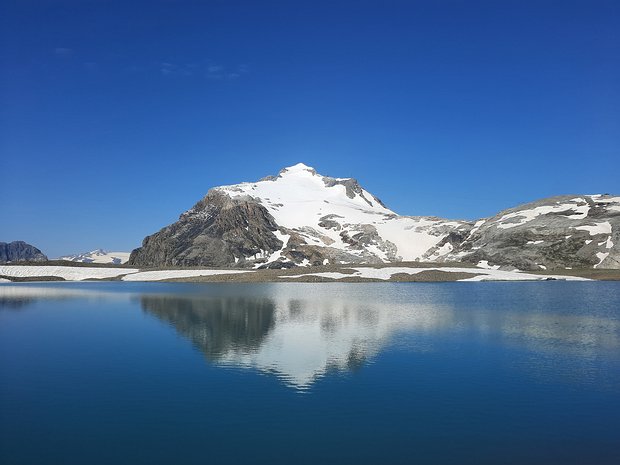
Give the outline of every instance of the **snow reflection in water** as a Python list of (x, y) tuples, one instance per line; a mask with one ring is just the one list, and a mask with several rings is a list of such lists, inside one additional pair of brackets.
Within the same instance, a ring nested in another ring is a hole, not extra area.
[[(66, 287), (62, 284), (36, 285), (6, 285), (0, 287), (0, 309), (19, 309), (39, 299), (95, 298), (100, 299), (127, 299), (141, 307), (144, 312), (166, 322), (201, 351), (209, 362), (217, 365), (251, 368), (276, 375), (288, 385), (300, 390), (308, 390), (315, 381), (330, 372), (345, 372), (356, 369), (373, 359), (380, 351), (396, 341), (403, 342), (409, 350), (432, 350), (437, 337), (466, 335), (470, 340), (496, 338), (503, 344), (538, 353), (566, 354), (578, 361), (571, 366), (571, 376), (583, 383), (594, 375), (587, 372), (587, 361), (602, 351), (617, 351), (620, 347), (620, 321), (608, 309), (611, 305), (599, 291), (602, 283), (414, 284), (346, 284), (168, 285), (126, 288), (120, 283), (111, 283), (99, 289), (91, 287)], [(549, 369), (538, 361), (523, 369), (530, 370)], [(601, 302), (601, 309), (591, 308), (593, 295)], [(577, 292), (572, 286), (581, 286)]]

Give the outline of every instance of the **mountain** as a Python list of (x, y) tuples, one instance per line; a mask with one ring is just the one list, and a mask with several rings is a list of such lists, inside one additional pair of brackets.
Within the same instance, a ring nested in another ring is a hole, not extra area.
[(0, 263), (22, 261), (34, 261), (38, 262), (42, 261), (46, 261), (49, 259), (39, 249), (23, 241), (15, 241), (10, 243), (0, 242)]
[[(437, 218), (399, 216), (384, 206), (382, 202), (364, 189), (354, 179), (324, 177), (302, 163), (282, 170), (278, 176), (266, 178), (256, 183), (245, 183), (214, 188), (190, 210), (181, 215), (179, 221), (146, 238), (142, 247), (132, 252), (130, 263), (137, 265), (192, 265), (288, 267), (298, 265), (317, 265), (331, 263), (378, 263), (388, 261), (423, 259), (429, 250), (451, 232), (464, 234), (474, 225), (467, 222), (442, 220)], [(440, 256), (445, 248), (435, 253), (436, 258)]]
[(554, 197), (503, 211), (494, 217), (475, 221), (449, 220), (435, 217), (403, 216), (395, 213), (351, 178), (333, 178), (320, 175), (312, 168), (300, 163), (259, 181), (213, 188), (193, 207), (181, 215), (178, 221), (145, 238), (142, 246), (131, 253), (129, 263), (136, 266), (204, 266), (278, 268), (310, 265), (412, 261), (457, 261), (495, 267), (517, 268), (527, 270), (580, 267), (620, 268), (618, 245), (620, 230), (620, 197), (601, 195)]
[(59, 260), (87, 263), (121, 264), (128, 261), (130, 254), (129, 252), (107, 252), (102, 249), (97, 249), (90, 252), (82, 253), (60, 257)]

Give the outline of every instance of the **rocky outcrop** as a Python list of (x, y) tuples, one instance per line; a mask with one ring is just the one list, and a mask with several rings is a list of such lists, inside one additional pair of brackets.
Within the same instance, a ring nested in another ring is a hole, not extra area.
[(269, 213), (262, 205), (249, 197), (233, 198), (217, 190), (212, 190), (191, 209), (183, 214), (177, 222), (144, 239), (142, 246), (131, 253), (129, 264), (136, 266), (247, 266), (245, 261), (269, 254), (282, 247), (282, 242), (273, 233), (279, 228)]
[(620, 250), (617, 245), (620, 240), (620, 198), (607, 195), (569, 195), (541, 200), (503, 211), (493, 217), (478, 221), (470, 232), (445, 259), (524, 270), (571, 268), (620, 268)]
[(0, 242), (0, 263), (27, 261), (39, 262), (48, 260), (47, 256), (42, 253), (39, 249), (23, 241), (15, 241), (10, 243)]

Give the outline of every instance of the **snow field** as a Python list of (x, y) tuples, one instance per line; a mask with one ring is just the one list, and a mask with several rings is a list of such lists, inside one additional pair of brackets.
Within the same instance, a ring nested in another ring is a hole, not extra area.
[(450, 273), (471, 273), (478, 274), (478, 276), (458, 280), (461, 281), (540, 281), (549, 278), (571, 281), (587, 281), (588, 279), (579, 277), (555, 275), (538, 275), (514, 271), (503, 271), (495, 269), (477, 268), (440, 267), (422, 268), (398, 267), (374, 268), (359, 268), (351, 267), (356, 271), (351, 274), (332, 272), (307, 273), (291, 276), (283, 276), (280, 278), (297, 278), (311, 276), (339, 279), (350, 277), (368, 278), (384, 280), (388, 280), (395, 274), (403, 273), (413, 275), (426, 271), (440, 271)]

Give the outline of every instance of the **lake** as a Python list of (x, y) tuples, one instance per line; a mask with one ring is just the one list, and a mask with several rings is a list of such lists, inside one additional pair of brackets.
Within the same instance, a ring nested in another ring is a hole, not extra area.
[(438, 283), (304, 284), (300, 283), (228, 284), (87, 282), (82, 283), (0, 284), (0, 463), (5, 464), (356, 464), (620, 464), (620, 282)]

